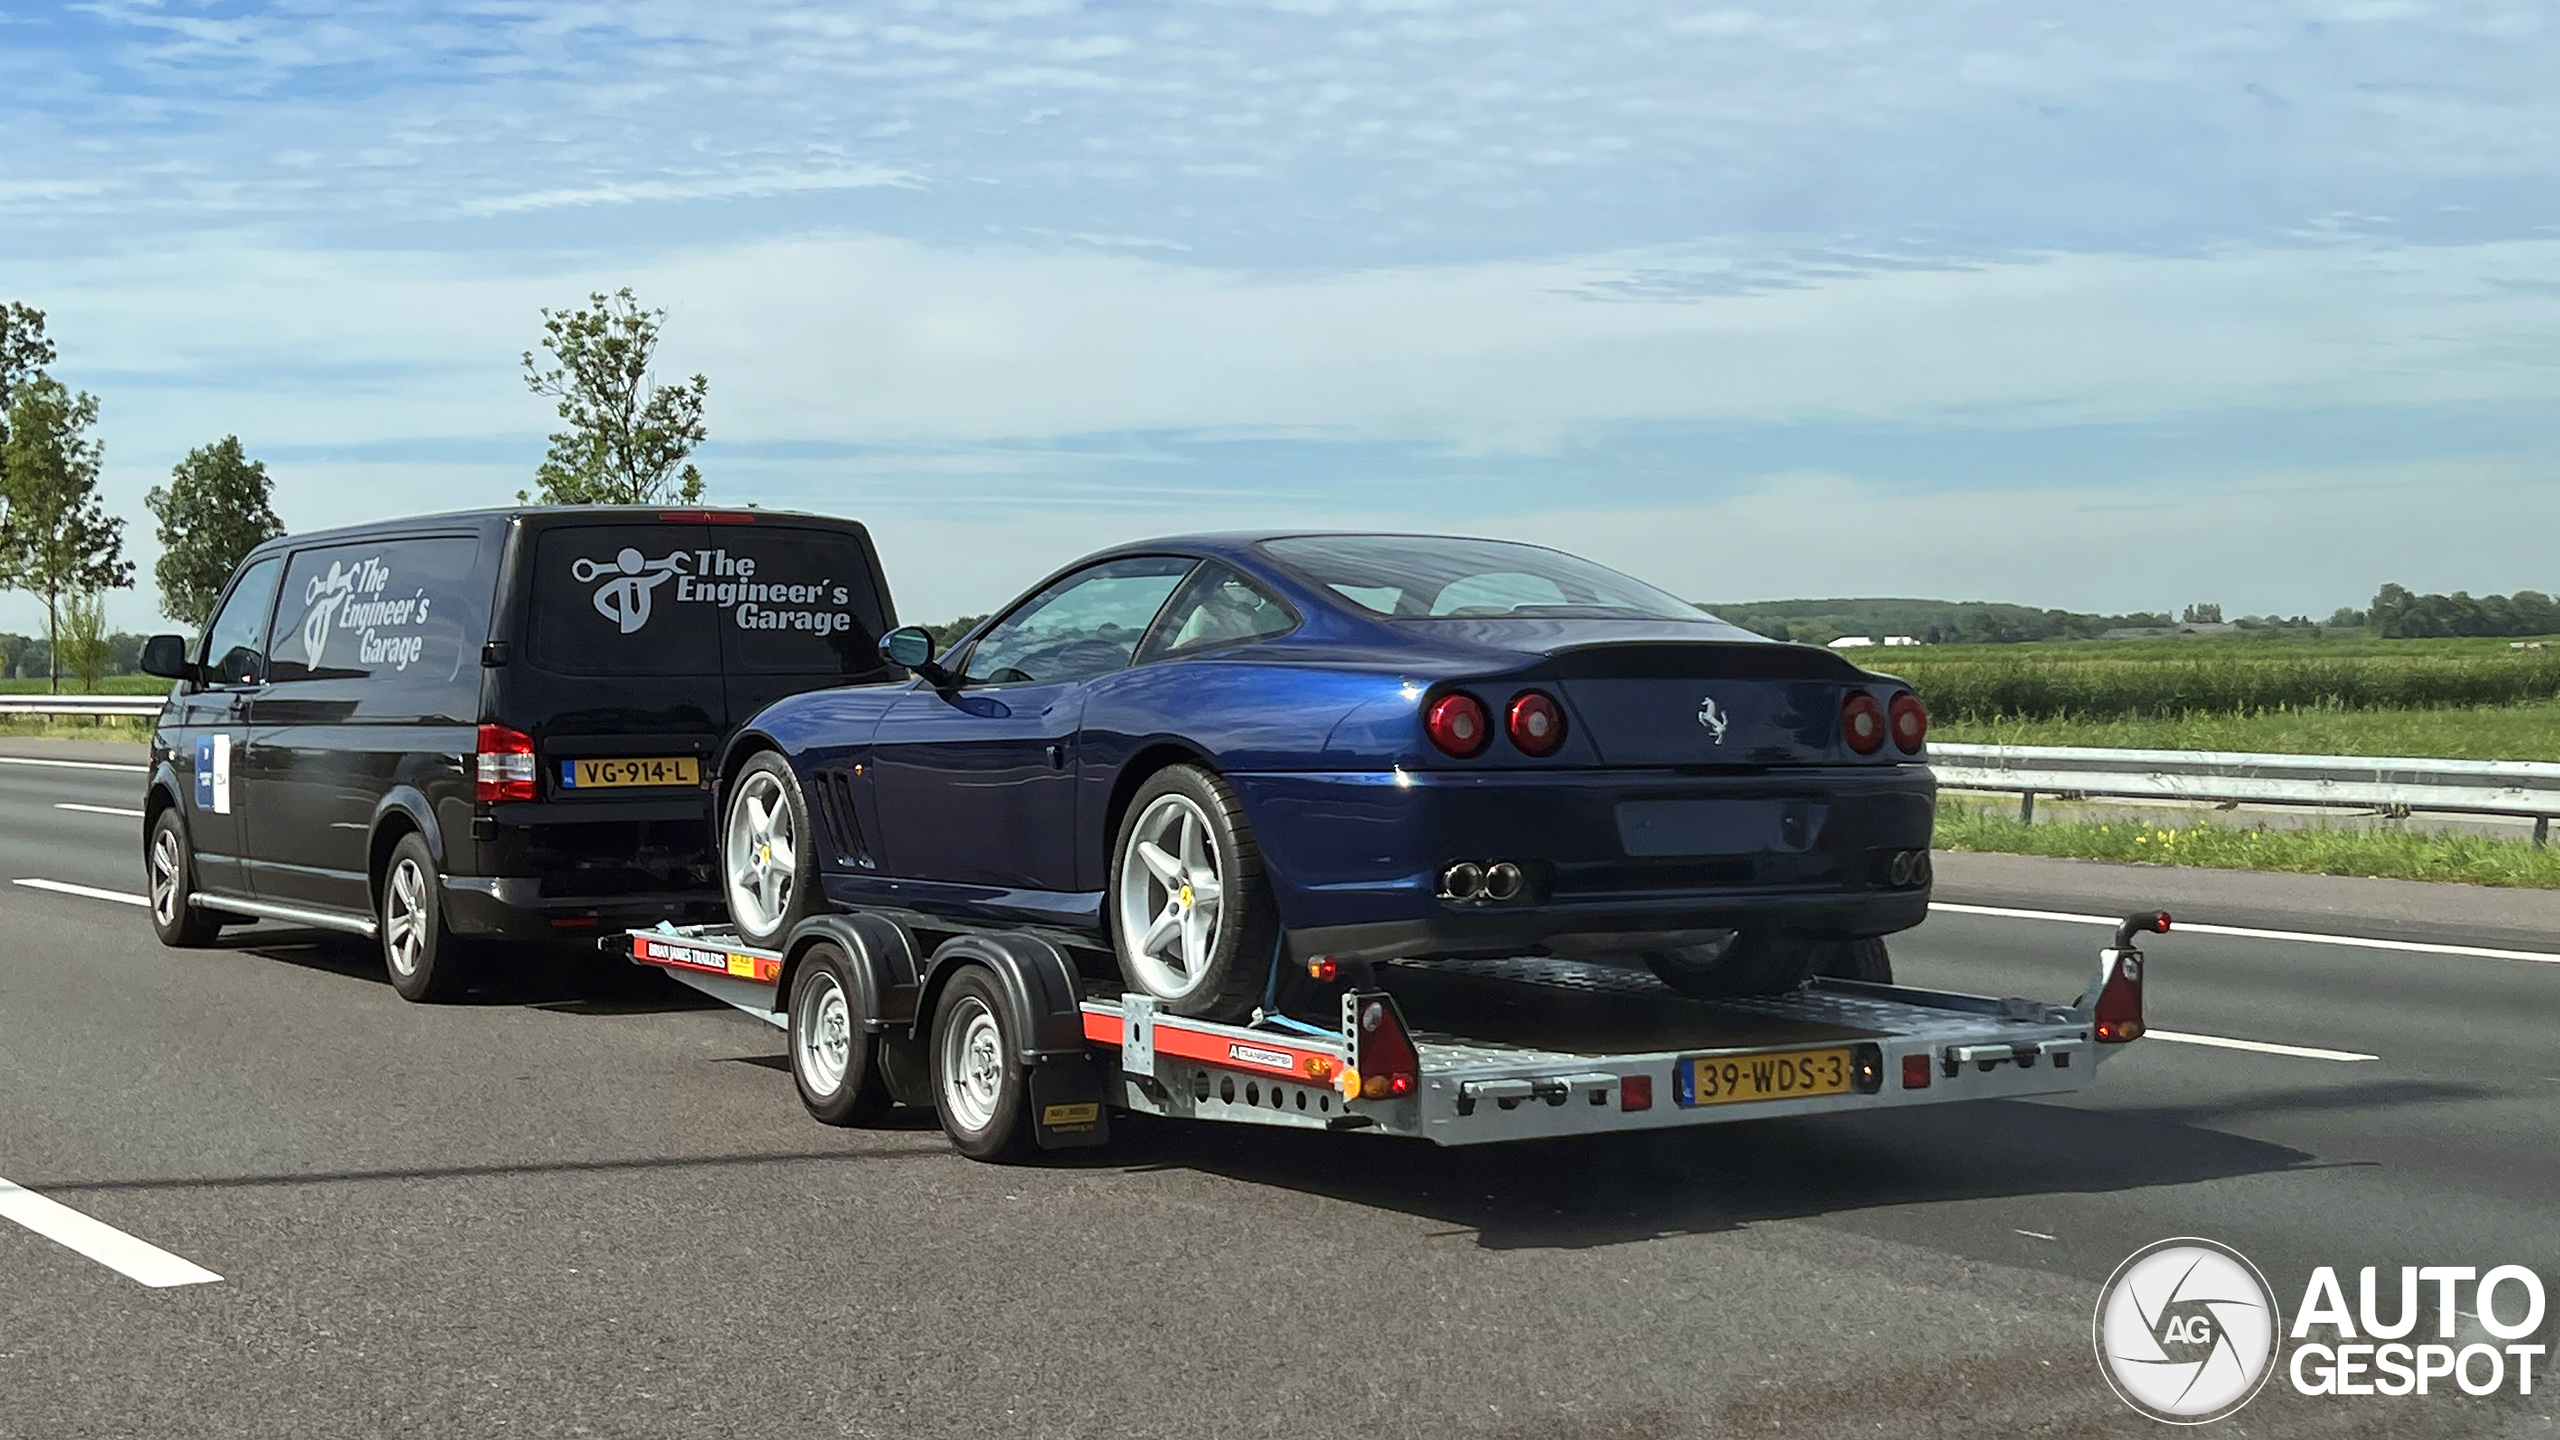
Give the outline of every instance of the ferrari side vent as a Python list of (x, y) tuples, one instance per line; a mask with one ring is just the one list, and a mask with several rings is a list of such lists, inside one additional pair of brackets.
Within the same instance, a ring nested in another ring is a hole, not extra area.
[(821, 773), (817, 797), (823, 825), (832, 841), (838, 862), (871, 869), (874, 864), (859, 821), (851, 776), (844, 771), (831, 769)]

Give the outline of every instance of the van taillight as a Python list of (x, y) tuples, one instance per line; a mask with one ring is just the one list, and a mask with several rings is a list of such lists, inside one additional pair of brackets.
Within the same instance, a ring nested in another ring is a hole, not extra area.
[(1883, 745), (1887, 724), (1883, 707), (1870, 695), (1861, 690), (1851, 692), (1843, 704), (1841, 721), (1843, 737), (1850, 748), (1859, 755), (1872, 755)]
[(537, 799), (536, 763), (532, 738), (521, 732), (498, 725), (481, 725), (478, 729), (474, 777), (476, 802), (529, 801)]
[(673, 511), (660, 513), (657, 518), (664, 522), (711, 524), (753, 524), (756, 517), (750, 512)]
[(1894, 695), (1888, 706), (1889, 729), (1898, 748), (1904, 753), (1915, 753), (1922, 747), (1928, 729), (1929, 717), (1926, 707), (1913, 692), (1903, 691)]

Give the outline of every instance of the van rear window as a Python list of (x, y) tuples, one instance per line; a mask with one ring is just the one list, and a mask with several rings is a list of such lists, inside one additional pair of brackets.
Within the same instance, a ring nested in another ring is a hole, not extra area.
[(622, 524), (547, 528), (536, 545), (531, 640), (534, 664), (556, 673), (603, 675), (710, 675), (728, 672), (855, 676), (881, 671), (877, 648), (883, 620), (864, 545), (852, 534), (769, 525), (715, 527), (679, 524)]

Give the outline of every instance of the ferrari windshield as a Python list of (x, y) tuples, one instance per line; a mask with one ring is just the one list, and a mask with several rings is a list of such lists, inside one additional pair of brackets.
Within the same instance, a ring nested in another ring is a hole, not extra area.
[(1472, 618), (1634, 618), (1703, 621), (1709, 618), (1697, 607), (1618, 572), (1556, 550), (1520, 543), (1432, 536), (1328, 535), (1285, 538), (1263, 542), (1263, 550), (1303, 579), (1373, 613), (1397, 619)]

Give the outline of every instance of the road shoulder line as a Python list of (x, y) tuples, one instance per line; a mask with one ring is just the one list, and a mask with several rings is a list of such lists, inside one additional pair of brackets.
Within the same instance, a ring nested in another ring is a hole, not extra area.
[[(2544, 964), (2560, 964), (2560, 954), (2488, 947), (2394, 940), (2180, 921), (2174, 924), (2174, 933), (2215, 935), (2424, 954), (2460, 956)], [(2116, 927), (2123, 917), (1998, 906), (1932, 901), (1929, 908), (1938, 912)]]
[(161, 1288), (219, 1282), (223, 1277), (185, 1259), (0, 1177), (0, 1216), (147, 1286)]

